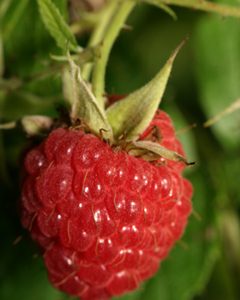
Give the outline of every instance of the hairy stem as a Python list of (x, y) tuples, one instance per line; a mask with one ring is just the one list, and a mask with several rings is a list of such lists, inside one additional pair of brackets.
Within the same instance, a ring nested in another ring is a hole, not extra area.
[[(88, 43), (88, 47), (94, 47), (101, 43), (103, 39), (108, 26), (115, 12), (116, 8), (117, 1), (116, 0), (114, 1), (110, 1), (109, 3), (104, 10), (101, 15), (101, 17), (97, 23), (95, 24), (95, 28), (92, 33), (90, 39)], [(93, 67), (93, 63), (88, 63), (87, 65), (86, 63), (82, 70), (82, 76), (85, 80), (89, 80), (90, 74)]]
[(96, 60), (93, 71), (92, 83), (93, 85), (93, 91), (96, 97), (102, 106), (104, 106), (104, 101), (103, 97), (105, 85), (105, 79), (106, 67), (108, 60), (110, 52), (114, 43), (128, 16), (134, 7), (136, 3), (130, 0), (120, 1), (114, 0), (115, 6), (115, 11), (108, 26), (103, 39), (100, 51), (100, 56)]
[(190, 8), (203, 11), (209, 12), (213, 12), (226, 17), (230, 16), (235, 17), (240, 17), (240, 7), (239, 7), (224, 5), (219, 4), (203, 0), (162, 0), (158, 1), (167, 5), (173, 5)]

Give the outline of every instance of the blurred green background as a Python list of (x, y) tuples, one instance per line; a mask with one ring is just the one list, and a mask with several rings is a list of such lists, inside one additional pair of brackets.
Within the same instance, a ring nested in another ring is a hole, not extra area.
[[(180, 8), (174, 9), (179, 19), (175, 21), (163, 11), (148, 5), (138, 5), (127, 21), (129, 27), (122, 31), (112, 51), (107, 71), (107, 92), (111, 94), (126, 94), (144, 84), (156, 73), (179, 42), (188, 35), (188, 41), (176, 59), (173, 70), (161, 107), (172, 116), (189, 160), (197, 162), (196, 166), (189, 168), (185, 174), (194, 184), (194, 195), (193, 200), (194, 212), (190, 218), (188, 227), (182, 241), (177, 244), (166, 261), (164, 261), (157, 275), (136, 292), (120, 299), (127, 300), (179, 300), (202, 299), (233, 300), (240, 299), (240, 109), (224, 117), (210, 128), (204, 128), (202, 123), (223, 110), (240, 97), (240, 20)], [(52, 61), (49, 55), (59, 53), (54, 41), (47, 32), (41, 20), (35, 0), (0, 0), (0, 123), (18, 119), (27, 114), (42, 114), (57, 117), (57, 108), (63, 101), (59, 63)], [(18, 208), (21, 156), (28, 143), (26, 136), (19, 129), (0, 131), (0, 266), (0, 300), (61, 300), (69, 298), (53, 289), (48, 282), (45, 270), (38, 250), (21, 227)], [(69, 15), (67, 0), (54, 0), (56, 4), (67, 19)], [(89, 33), (85, 33), (78, 37), (80, 43), (85, 44)], [(192, 124), (197, 124), (193, 129), (181, 130)], [(240, 4), (233, 0), (227, 4)], [(77, 9), (74, 16), (76, 22)]]

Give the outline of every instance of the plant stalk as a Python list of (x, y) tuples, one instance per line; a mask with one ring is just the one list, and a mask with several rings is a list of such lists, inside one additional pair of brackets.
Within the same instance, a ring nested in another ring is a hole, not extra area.
[(100, 57), (96, 58), (95, 64), (94, 64), (92, 81), (93, 87), (93, 91), (100, 104), (104, 107), (104, 96), (103, 98), (105, 87), (105, 80), (106, 68), (111, 49), (127, 18), (130, 13), (136, 4), (135, 1), (128, 0), (120, 1), (114, 0), (115, 7), (114, 14), (113, 14), (110, 22), (107, 27), (102, 43), (100, 51)]
[[(114, 13), (115, 13), (117, 1), (116, 0), (114, 1), (110, 1), (109, 3), (104, 10), (101, 15), (101, 17), (97, 23), (96, 21), (95, 27), (88, 43), (88, 47), (94, 47), (98, 45), (102, 42), (103, 39), (108, 26), (112, 18)], [(93, 63), (87, 63), (89, 64), (85, 64), (82, 70), (82, 76), (85, 80), (89, 80), (90, 75), (93, 67)]]
[(222, 16), (229, 17), (240, 17), (240, 7), (238, 7), (226, 5), (219, 4), (203, 0), (161, 0), (160, 3), (163, 3), (167, 5), (173, 5), (190, 8), (207, 12), (211, 12), (216, 13)]

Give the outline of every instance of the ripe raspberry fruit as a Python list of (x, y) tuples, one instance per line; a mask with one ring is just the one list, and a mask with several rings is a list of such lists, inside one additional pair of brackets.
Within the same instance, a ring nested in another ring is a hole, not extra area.
[[(50, 281), (57, 288), (71, 295), (77, 296), (84, 300), (106, 299), (126, 293), (135, 289), (145, 280), (154, 275), (160, 264), (183, 233), (191, 210), (191, 202), (192, 188), (190, 183), (182, 177), (182, 171), (186, 165), (182, 162), (174, 161), (161, 157), (153, 163), (131, 155), (122, 148), (114, 148), (93, 134), (70, 128), (59, 128), (52, 131), (44, 141), (26, 155), (25, 164), (26, 176), (24, 180), (22, 194), (22, 214), (21, 219), (23, 226), (29, 230), (33, 239), (41, 246)], [(140, 140), (154, 140), (161, 145), (182, 155), (183, 151), (181, 144), (177, 139), (169, 115), (159, 110), (150, 125), (141, 136)]]

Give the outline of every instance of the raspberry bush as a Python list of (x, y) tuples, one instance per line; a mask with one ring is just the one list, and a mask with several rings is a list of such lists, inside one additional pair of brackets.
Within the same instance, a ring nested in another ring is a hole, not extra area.
[[(238, 299), (240, 274), (239, 255), (240, 251), (239, 212), (239, 150), (238, 115), (240, 90), (238, 82), (239, 40), (238, 20), (228, 18), (240, 16), (240, 7), (221, 4), (217, 1), (149, 0), (51, 0), (21, 1), (5, 0), (0, 3), (0, 212), (1, 247), (0, 266), (0, 300), (64, 300), (68, 299), (99, 300), (104, 299), (145, 300)], [(197, 13), (197, 10), (219, 13), (223, 18)], [(165, 58), (181, 39), (183, 40), (165, 62)], [(176, 8), (171, 5), (193, 8), (192, 12)], [(173, 22), (166, 13), (175, 18), (178, 22)], [(193, 161), (198, 163), (191, 167)]]

